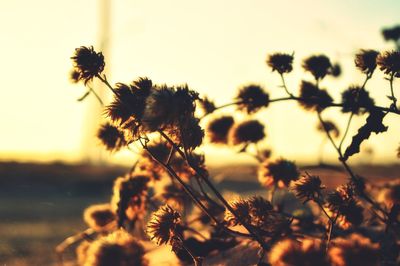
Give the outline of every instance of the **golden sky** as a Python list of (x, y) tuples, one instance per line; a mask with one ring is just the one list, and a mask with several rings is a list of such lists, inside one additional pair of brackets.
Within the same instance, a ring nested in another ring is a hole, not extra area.
[[(114, 82), (129, 82), (140, 76), (147, 76), (155, 82), (168, 84), (187, 83), (203, 95), (208, 95), (220, 104), (230, 102), (239, 86), (252, 82), (264, 85), (273, 98), (283, 96), (279, 78), (265, 66), (266, 55), (276, 51), (295, 52), (295, 72), (288, 77), (287, 81), (291, 90), (297, 92), (300, 79), (311, 79), (301, 68), (301, 60), (311, 54), (324, 53), (342, 64), (344, 73), (340, 80), (326, 79), (322, 83), (337, 100), (348, 84), (360, 84), (363, 78), (353, 67), (353, 57), (359, 48), (369, 48), (381, 50), (393, 48), (390, 44), (384, 42), (380, 33), (381, 28), (399, 23), (400, 0), (360, 0), (290, 1), (256, 0), (248, 1), (236, 0), (226, 1), (204, 0), (200, 1), (178, 0), (116, 0), (111, 3), (111, 32), (109, 39), (111, 47), (106, 62), (109, 67), (109, 78)], [(84, 157), (87, 146), (83, 145), (86, 126), (97, 122), (98, 114), (91, 109), (95, 102), (79, 103), (75, 100), (85, 92), (85, 87), (69, 84), (68, 75), (71, 66), (70, 57), (76, 47), (83, 45), (99, 47), (100, 26), (99, 0), (63, 0), (30, 0), (0, 1), (1, 44), (0, 57), (1, 79), (1, 98), (0, 109), (2, 122), (0, 144), (0, 159), (34, 160), (49, 161), (57, 160), (78, 161)], [(276, 155), (300, 161), (314, 161), (322, 138), (315, 130), (317, 118), (304, 112), (295, 103), (275, 104), (257, 115), (266, 123), (267, 143), (274, 151)], [(399, 143), (400, 118), (392, 116), (385, 121), (390, 125), (388, 133), (372, 137), (369, 146), (375, 150), (375, 162), (396, 162), (395, 150)], [(387, 104), (388, 86), (380, 73), (366, 87), (379, 104)], [(223, 155), (230, 160), (238, 160), (237, 156), (222, 148), (210, 148), (211, 160)], [(336, 121), (342, 128), (347, 119), (336, 110), (329, 110), (323, 115)], [(365, 118), (358, 118), (351, 129), (354, 134)], [(335, 158), (330, 146), (326, 146), (327, 158)], [(123, 160), (127, 156), (119, 153), (115, 158)], [(366, 159), (359, 156), (358, 161)]]

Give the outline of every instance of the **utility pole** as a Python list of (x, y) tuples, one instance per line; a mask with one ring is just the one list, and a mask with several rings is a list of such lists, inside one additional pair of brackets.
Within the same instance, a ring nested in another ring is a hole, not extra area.
[[(82, 155), (83, 159), (86, 163), (101, 164), (105, 162), (104, 157), (104, 150), (96, 136), (97, 134), (97, 130), (104, 121), (104, 117), (103, 113), (105, 107), (100, 104), (95, 97), (88, 97), (87, 106), (83, 129), (82, 146)], [(95, 50), (103, 53), (106, 63), (104, 73), (107, 74), (110, 67), (110, 52), (111, 30), (111, 0), (98, 0), (98, 36), (97, 45), (95, 45)], [(99, 80), (95, 79), (93, 83), (93, 88), (105, 103), (106, 104), (110, 95), (106, 87)]]

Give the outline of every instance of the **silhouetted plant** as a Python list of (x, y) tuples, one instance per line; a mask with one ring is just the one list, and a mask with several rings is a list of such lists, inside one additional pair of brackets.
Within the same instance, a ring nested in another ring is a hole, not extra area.
[[(371, 135), (385, 132), (389, 128), (382, 123), (387, 115), (400, 115), (394, 90), (394, 80), (400, 77), (400, 53), (396, 51), (378, 52), (374, 50), (361, 50), (355, 56), (355, 67), (366, 76), (362, 85), (352, 85), (343, 91), (339, 102), (319, 86), (326, 76), (338, 77), (342, 69), (325, 55), (313, 55), (302, 61), (302, 67), (313, 76), (313, 81), (301, 80), (299, 95), (293, 94), (286, 85), (285, 76), (293, 71), (294, 54), (278, 53), (269, 55), (265, 63), (280, 76), (286, 96), (273, 99), (262, 86), (252, 84), (241, 87), (233, 102), (218, 106), (210, 99), (200, 96), (186, 84), (176, 86), (154, 84), (149, 78), (139, 78), (128, 84), (122, 83), (110, 84), (103, 72), (105, 64), (102, 53), (95, 52), (93, 47), (81, 47), (75, 50), (71, 80), (81, 82), (90, 89), (80, 100), (95, 92), (90, 86), (93, 79), (97, 78), (113, 92), (113, 99), (104, 109), (108, 122), (100, 127), (97, 135), (108, 151), (117, 151), (134, 144), (142, 146), (136, 161), (128, 175), (115, 179), (111, 202), (85, 209), (84, 219), (90, 228), (83, 233), (69, 238), (56, 249), (60, 254), (72, 243), (83, 240), (77, 251), (80, 265), (147, 265), (146, 250), (138, 241), (154, 240), (159, 245), (168, 244), (183, 263), (202, 264), (203, 259), (216, 253), (240, 246), (247, 241), (257, 243), (259, 251), (258, 265), (396, 265), (399, 261), (398, 254), (390, 256), (392, 250), (399, 250), (400, 212), (397, 184), (390, 184), (382, 203), (372, 196), (376, 194), (371, 185), (354, 172), (348, 162), (349, 158), (360, 152), (360, 147)], [(338, 155), (339, 162), (348, 176), (348, 181), (335, 189), (326, 189), (319, 176), (300, 170), (294, 161), (271, 156), (271, 150), (262, 146), (266, 135), (264, 123), (252, 117), (272, 104), (295, 100), (318, 120), (317, 130), (325, 135)], [(269, 194), (268, 200), (260, 195), (228, 202), (215, 186), (206, 165), (204, 156), (196, 150), (205, 143), (204, 136), (212, 143), (226, 146), (252, 156), (259, 165), (258, 179)], [(389, 106), (378, 106), (365, 87), (378, 68), (386, 75), (390, 87)], [(277, 189), (286, 193), (293, 193), (301, 203), (310, 206), (315, 211), (307, 215), (304, 210), (288, 211), (282, 202), (276, 202), (274, 194)], [(323, 118), (324, 113), (327, 108), (335, 108), (349, 116), (342, 134), (335, 122)], [(353, 136), (350, 145), (344, 146), (353, 116), (366, 116), (366, 121)], [(238, 111), (246, 113), (247, 119), (239, 121), (231, 115), (213, 115), (230, 106), (236, 106)], [(398, 42), (400, 35), (397, 27), (383, 31), (385, 39)], [(226, 265), (240, 265), (227, 259)], [(202, 108), (203, 114), (199, 117), (197, 105)], [(207, 123), (203, 130), (204, 119)]]

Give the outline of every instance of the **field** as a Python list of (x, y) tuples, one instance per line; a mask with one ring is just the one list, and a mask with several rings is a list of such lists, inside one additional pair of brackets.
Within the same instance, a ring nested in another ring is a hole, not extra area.
[[(55, 246), (68, 236), (85, 229), (85, 225), (82, 221), (82, 212), (89, 204), (105, 202), (110, 199), (112, 181), (115, 177), (124, 173), (127, 169), (120, 167), (54, 164), (45, 165), (10, 163), (0, 163), (0, 265), (25, 265), (36, 266), (55, 265), (58, 260), (54, 251)], [(211, 174), (217, 178), (219, 188), (228, 191), (243, 194), (260, 189), (255, 176), (256, 168), (250, 165), (243, 165), (234, 169), (218, 168), (211, 169)], [(396, 177), (400, 166), (376, 166), (367, 168), (359, 167), (355, 169), (370, 179), (382, 182)], [(319, 169), (323, 182), (332, 186), (343, 181), (343, 174)], [(66, 255), (73, 256), (72, 251)], [(310, 170), (313, 174), (316, 170)], [(385, 177), (381, 177), (384, 171)]]

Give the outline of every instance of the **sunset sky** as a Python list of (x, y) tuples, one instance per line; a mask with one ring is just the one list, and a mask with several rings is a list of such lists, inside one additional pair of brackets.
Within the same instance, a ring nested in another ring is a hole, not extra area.
[[(304, 1), (240, 0), (225, 1), (207, 0), (198, 1), (184, 0), (112, 0), (111, 17), (110, 51), (105, 57), (111, 82), (130, 82), (140, 76), (147, 76), (157, 83), (177, 84), (186, 83), (202, 95), (207, 95), (219, 104), (231, 102), (239, 87), (249, 83), (262, 84), (273, 98), (284, 96), (278, 76), (266, 67), (265, 60), (268, 53), (279, 52), (295, 53), (295, 71), (287, 78), (288, 88), (297, 93), (300, 79), (311, 80), (311, 76), (303, 71), (300, 61), (309, 55), (325, 53), (334, 62), (340, 62), (344, 73), (339, 80), (328, 78), (321, 83), (339, 101), (340, 93), (350, 85), (362, 83), (363, 77), (353, 66), (354, 55), (360, 48), (381, 50), (392, 49), (392, 44), (384, 42), (380, 32), (383, 27), (389, 27), (400, 23), (400, 0), (346, 0)], [(1, 78), (1, 101), (0, 108), (2, 124), (0, 136), (0, 160), (54, 161), (61, 160), (76, 162), (85, 157), (87, 145), (83, 145), (88, 131), (87, 127), (97, 123), (99, 114), (91, 109), (97, 104), (92, 97), (81, 104), (76, 100), (86, 91), (82, 85), (72, 85), (67, 77), (71, 67), (70, 58), (75, 48), (84, 45), (99, 48), (100, 24), (99, 6), (100, 0), (70, 0), (66, 1), (42, 0), (32, 1), (14, 0), (0, 2), (1, 44), (0, 58)], [(276, 103), (256, 116), (266, 123), (267, 145), (274, 150), (274, 156), (282, 156), (302, 162), (310, 162), (316, 160), (316, 153), (323, 137), (316, 133), (317, 116), (302, 111), (296, 103)], [(390, 125), (388, 133), (372, 137), (367, 146), (374, 149), (374, 162), (396, 162), (396, 149), (400, 141), (400, 117), (389, 116), (384, 123)], [(388, 105), (389, 88), (380, 72), (366, 87), (380, 105)], [(212, 154), (210, 163), (220, 163), (215, 159), (223, 155), (229, 160), (236, 160), (235, 154), (220, 147), (205, 149)], [(334, 120), (341, 127), (345, 126), (347, 117), (333, 109), (323, 113), (325, 117)], [(352, 136), (366, 117), (356, 119), (351, 129)], [(113, 161), (124, 161), (130, 153), (115, 154)], [(327, 145), (327, 158), (336, 158), (331, 148)], [(368, 159), (359, 156), (353, 160), (361, 162)], [(396, 82), (395, 87), (399, 97), (400, 82)], [(239, 120), (246, 117), (238, 115)]]

